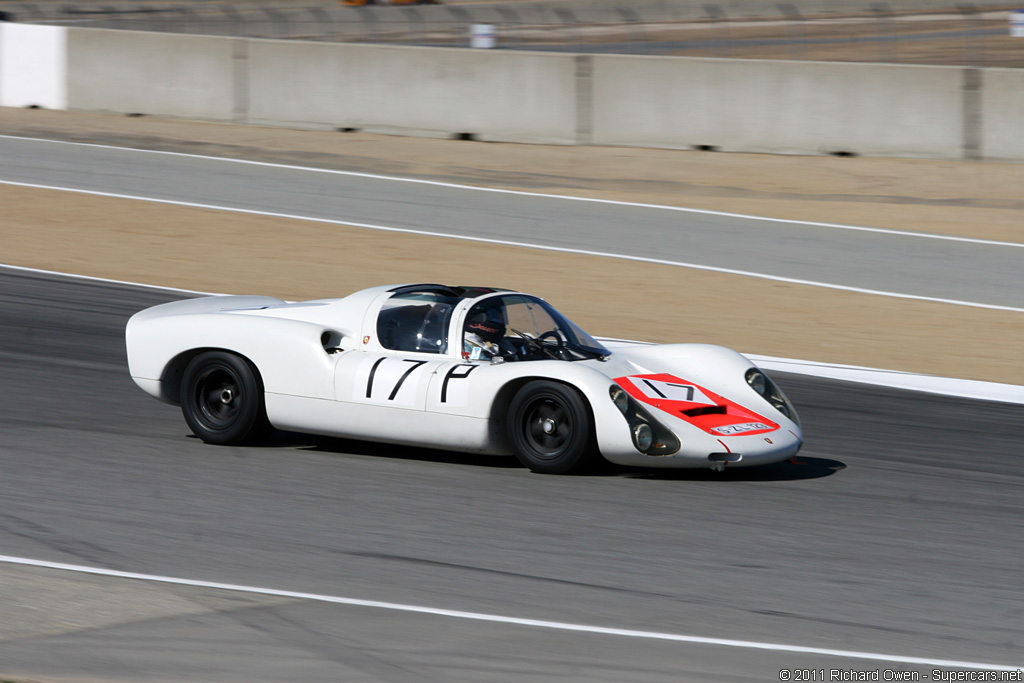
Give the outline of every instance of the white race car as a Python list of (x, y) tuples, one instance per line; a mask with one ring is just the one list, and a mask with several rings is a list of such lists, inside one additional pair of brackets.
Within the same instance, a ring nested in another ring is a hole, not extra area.
[(143, 310), (130, 319), (126, 331), (129, 368), (134, 381), (152, 396), (181, 407), (189, 428), (206, 443), (234, 445), (258, 439), (272, 428), (349, 438), (488, 454), (512, 454), (534, 472), (563, 473), (584, 469), (600, 458), (626, 466), (717, 469), (779, 462), (797, 454), (803, 437), (795, 409), (775, 384), (740, 353), (702, 343), (657, 345), (595, 340), (540, 298), (504, 289), (416, 284), (370, 288), (342, 298), (290, 303), (264, 296), (217, 296), (173, 302)]

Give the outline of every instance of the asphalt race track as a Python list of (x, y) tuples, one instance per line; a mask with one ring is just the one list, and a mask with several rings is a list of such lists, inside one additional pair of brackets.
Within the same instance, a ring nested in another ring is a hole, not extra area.
[[(0, 679), (140, 681), (609, 681), (772, 681), (786, 668), (932, 672), (934, 659), (1022, 666), (1024, 597), (1021, 592), (1024, 463), (1020, 446), (1021, 406), (961, 400), (785, 375), (776, 377), (801, 410), (808, 442), (796, 463), (727, 473), (619, 470), (583, 477), (534, 476), (508, 458), (487, 458), (277, 433), (265, 447), (217, 448), (191, 437), (177, 409), (151, 400), (135, 387), (126, 371), (123, 328), (130, 313), (181, 294), (0, 268), (0, 555), (178, 578), (495, 615), (497, 622), (296, 597), (114, 578), (0, 562)], [(512, 618), (730, 640), (729, 645), (515, 623)], [(929, 660), (918, 663), (846, 657), (851, 651)], [(841, 651), (829, 656), (792, 651), (802, 647)]]
[(693, 264), (704, 267), (908, 295), (1024, 309), (1024, 288), (1006, 285), (1018, 281), (1024, 269), (1024, 246), (975, 241), (956, 241), (891, 231), (867, 232), (788, 222), (624, 204), (577, 201), (561, 198), (482, 191), (458, 186), (404, 182), (371, 176), (204, 157), (0, 136), (0, 181), (29, 184), (289, 216), (436, 233)]

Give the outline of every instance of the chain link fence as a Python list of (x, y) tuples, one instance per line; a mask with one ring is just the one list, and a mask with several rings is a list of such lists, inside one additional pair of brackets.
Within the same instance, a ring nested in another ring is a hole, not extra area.
[(176, 4), (112, 1), (108, 4), (0, 1), (0, 12), (7, 21), (117, 29), (304, 40), (469, 48), (473, 25), (492, 26), (496, 49), (557, 51), (561, 52), (875, 62), (984, 66), (1024, 67), (1024, 38), (1010, 35), (1011, 7), (965, 3), (930, 7), (927, 2), (890, 4), (884, 0), (816, 6), (811, 11), (807, 2), (763, 2), (756, 11), (732, 2), (655, 2), (571, 4), (546, 3), (382, 6), (347, 7), (339, 4), (228, 3), (211, 0)]

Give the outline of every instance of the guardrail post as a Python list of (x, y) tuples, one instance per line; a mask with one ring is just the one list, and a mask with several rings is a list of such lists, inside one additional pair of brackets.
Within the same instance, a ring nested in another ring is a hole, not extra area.
[(964, 77), (963, 86), (963, 120), (964, 124), (963, 139), (963, 159), (968, 160), (980, 160), (982, 143), (981, 137), (982, 117), (982, 81), (983, 73), (980, 68), (967, 66), (963, 70)]
[(248, 38), (233, 38), (232, 43), (233, 107), (232, 115), (234, 121), (244, 123), (248, 121), (249, 117), (250, 98), (248, 54)]
[(593, 55), (577, 55), (573, 57), (575, 65), (576, 117), (575, 144), (580, 145), (586, 145), (591, 143), (593, 139), (593, 110), (594, 106), (593, 97)]

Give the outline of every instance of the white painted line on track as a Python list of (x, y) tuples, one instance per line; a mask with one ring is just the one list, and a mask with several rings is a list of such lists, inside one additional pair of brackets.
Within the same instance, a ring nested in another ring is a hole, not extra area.
[[(744, 354), (753, 362), (764, 369), (874, 385), (971, 399), (1024, 404), (1024, 386), (934, 376), (858, 366), (831, 364), (803, 360)], [(77, 279), (176, 292), (201, 296), (225, 296), (225, 294), (215, 293), (47, 270), (4, 264), (0, 263), (0, 268)], [(612, 348), (617, 344), (627, 344), (650, 345), (650, 342), (600, 337), (597, 339)]]
[(186, 289), (121, 280), (47, 270), (0, 263), (0, 268), (38, 274), (59, 276), (71, 279), (77, 279), (96, 282), (131, 286), (141, 288), (152, 289), (204, 296), (225, 296), (222, 294)]
[(5, 135), (0, 135), (1, 138), (133, 152), (174, 156), (232, 163), (397, 182), (401, 182), (463, 190), (487, 192), (562, 200), (671, 211), (814, 227), (875, 233), (914, 238), (931, 239), (997, 246), (1024, 248), (1024, 243), (1000, 241), (949, 235), (823, 222), (794, 220), (704, 209), (597, 198), (524, 191), (404, 177), (294, 165), (260, 161), (108, 145)]
[(639, 630), (615, 628), (515, 617), (327, 595), (137, 573), (0, 555), (0, 562), (10, 564), (118, 578), (213, 589), (413, 613), (461, 619), (574, 632), (727, 647), (824, 656), (939, 667), (999, 671), (1018, 671), (1021, 666), (969, 661), (950, 660), (783, 644), (708, 637)]
[(1024, 386), (1001, 383), (940, 377), (921, 374), (839, 364), (832, 364), (747, 354), (743, 354), (756, 365), (766, 370), (806, 375), (830, 379), (964, 398), (1018, 404), (1024, 405)]
[(479, 237), (358, 222), (248, 209), (226, 206), (72, 188), (0, 180), (0, 185), (6, 185), (68, 192), (109, 198), (135, 200), (183, 207), (222, 211), (251, 215), (312, 222), (390, 232), (429, 236), (563, 253), (567, 253), (670, 266), (767, 280), (857, 293), (977, 308), (1024, 313), (1024, 308), (1014, 307), (877, 290), (772, 275), (692, 263), (563, 247), (550, 246), (518, 241)]

